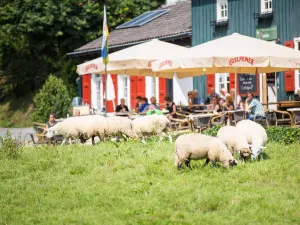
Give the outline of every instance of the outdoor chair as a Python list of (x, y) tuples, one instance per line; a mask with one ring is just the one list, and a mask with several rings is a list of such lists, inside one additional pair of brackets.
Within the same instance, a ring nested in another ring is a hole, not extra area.
[(226, 115), (224, 114), (222, 115), (218, 115), (212, 116), (211, 120), (211, 124), (212, 126), (219, 125), (224, 125), (225, 123), (225, 117)]
[(231, 123), (232, 121), (232, 124), (236, 126), (238, 122), (244, 120), (245, 118), (245, 111), (236, 111), (234, 112), (233, 113), (233, 117)]
[(211, 121), (212, 117), (210, 116), (206, 116), (204, 117), (198, 117), (195, 122), (194, 125), (195, 129), (198, 129), (198, 133), (200, 133), (204, 130), (211, 127)]
[(272, 111), (274, 112), (275, 122), (275, 126), (281, 125), (282, 126), (292, 126), (292, 120), (293, 122), (291, 114), (285, 111), (276, 110)]
[(299, 126), (300, 124), (300, 111), (294, 111), (293, 114), (294, 112), (293, 119), (293, 121), (292, 119), (294, 126)]
[(191, 122), (188, 118), (187, 115), (176, 112), (177, 118), (173, 118), (170, 120), (171, 124), (171, 129), (176, 130), (174, 131), (183, 130), (192, 130), (192, 126)]
[(258, 114), (255, 114), (254, 117), (254, 122), (258, 123), (259, 124), (260, 124), (265, 127), (269, 127), (268, 121), (267, 118), (268, 110), (265, 111), (265, 116), (263, 117), (258, 117)]

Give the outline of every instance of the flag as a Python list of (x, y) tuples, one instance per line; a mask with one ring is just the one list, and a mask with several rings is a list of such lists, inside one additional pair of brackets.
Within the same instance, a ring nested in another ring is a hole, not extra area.
[(108, 53), (108, 39), (109, 33), (107, 24), (106, 15), (106, 8), (104, 4), (104, 11), (103, 28), (102, 45), (101, 55), (103, 59), (103, 63), (106, 64), (109, 62)]

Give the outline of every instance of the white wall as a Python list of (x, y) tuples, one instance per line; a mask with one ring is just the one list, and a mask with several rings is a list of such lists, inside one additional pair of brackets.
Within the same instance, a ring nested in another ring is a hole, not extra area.
[(186, 105), (188, 104), (188, 99), (187, 95), (188, 91), (194, 90), (193, 89), (193, 78), (191, 77), (182, 79), (178, 79), (176, 75), (174, 75), (173, 80), (173, 100), (175, 104), (179, 104), (181, 101), (181, 104)]
[(90, 107), (95, 108), (97, 107), (97, 98), (96, 87), (95, 76), (96, 76), (95, 74), (91, 74), (91, 102), (92, 106)]
[[(146, 76), (145, 79), (145, 93), (146, 91), (145, 95), (147, 95), (144, 97), (148, 98), (149, 101), (151, 97), (154, 96), (153, 90), (152, 89), (152, 85), (153, 77), (149, 76)], [(155, 96), (157, 100), (158, 103), (159, 99), (159, 79), (160, 78), (156, 77), (156, 85), (155, 92), (156, 92)]]
[[(299, 81), (300, 72), (299, 70), (295, 70), (295, 93), (297, 93), (297, 91), (300, 87), (300, 79)], [(296, 37), (298, 38), (294, 38), (294, 46), (296, 47), (293, 47), (297, 50), (298, 50), (298, 46), (300, 42), (300, 37)]]

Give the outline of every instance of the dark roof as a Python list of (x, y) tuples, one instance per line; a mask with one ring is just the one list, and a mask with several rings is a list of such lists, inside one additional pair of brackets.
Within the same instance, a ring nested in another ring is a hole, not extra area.
[[(180, 37), (189, 36), (191, 35), (191, 0), (182, 0), (173, 5), (164, 7), (164, 9), (170, 9), (169, 12), (139, 27), (134, 27), (122, 29), (116, 29), (110, 32), (108, 43), (110, 48), (115, 48), (128, 45), (132, 45), (156, 38), (159, 39), (175, 39)], [(84, 54), (90, 52), (98, 51), (101, 49), (102, 41), (102, 36), (101, 38), (96, 39), (77, 49), (72, 53), (68, 53), (68, 55), (75, 55)]]

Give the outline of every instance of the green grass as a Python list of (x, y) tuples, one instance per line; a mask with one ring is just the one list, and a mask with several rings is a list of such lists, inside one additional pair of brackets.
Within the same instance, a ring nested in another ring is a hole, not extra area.
[(160, 143), (154, 141), (145, 145), (133, 142), (116, 145), (112, 143), (103, 143), (96, 146), (67, 146), (63, 147), (25, 148), (19, 159), (5, 159), (0, 161), (0, 224), (143, 224), (300, 224), (300, 181), (299, 144), (287, 146), (271, 143), (265, 151), (269, 159), (259, 162), (241, 163), (236, 167), (226, 170), (222, 166), (214, 167), (210, 165), (203, 168), (204, 161), (192, 161), (192, 171), (185, 168), (178, 172), (174, 165), (174, 145), (166, 142)]
[(31, 93), (19, 98), (11, 97), (5, 101), (0, 103), (0, 127), (31, 127), (32, 125), (32, 121), (31, 116), (34, 109), (33, 104), (33, 94)]

